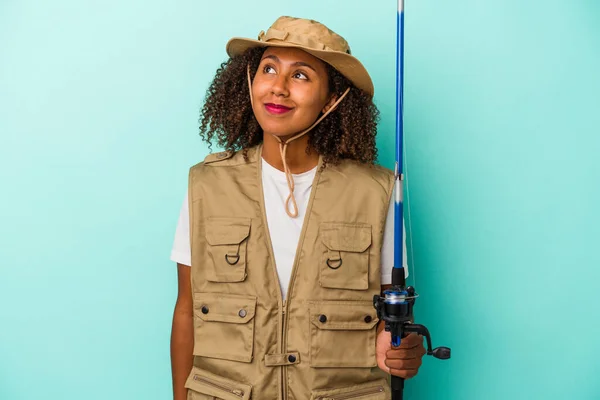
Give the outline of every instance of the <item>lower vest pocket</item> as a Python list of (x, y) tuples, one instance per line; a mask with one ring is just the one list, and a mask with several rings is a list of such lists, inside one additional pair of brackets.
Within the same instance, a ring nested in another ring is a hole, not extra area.
[(341, 388), (334, 389), (314, 390), (311, 394), (310, 400), (389, 400), (391, 395), (388, 382), (383, 379), (373, 382)]
[(309, 305), (310, 335), (310, 366), (315, 367), (361, 367), (368, 368), (377, 366), (376, 359), (376, 326), (379, 320), (375, 309), (371, 301), (311, 301)]
[(254, 319), (257, 300), (255, 296), (214, 293), (194, 293), (194, 355), (222, 359), (244, 362), (252, 362), (254, 342)]
[(252, 386), (247, 384), (242, 383), (231, 380), (194, 367), (191, 372), (184, 386), (188, 389), (187, 400), (247, 400), (251, 399)]

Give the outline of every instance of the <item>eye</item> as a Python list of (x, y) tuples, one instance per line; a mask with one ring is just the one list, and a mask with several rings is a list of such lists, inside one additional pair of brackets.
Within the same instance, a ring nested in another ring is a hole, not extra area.
[(308, 80), (308, 79), (307, 75), (302, 72), (298, 71), (299, 72), (294, 73), (293, 77), (299, 79), (304, 80)]
[(273, 74), (275, 73), (275, 69), (272, 66), (268, 65), (263, 68), (263, 72), (267, 74)]

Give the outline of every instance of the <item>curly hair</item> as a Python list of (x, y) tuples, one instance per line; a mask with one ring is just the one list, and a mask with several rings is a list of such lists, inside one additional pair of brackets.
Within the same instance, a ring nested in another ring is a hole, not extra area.
[[(245, 155), (249, 148), (261, 143), (263, 139), (263, 131), (255, 117), (251, 106), (247, 76), (247, 65), (253, 78), (256, 73), (265, 48), (251, 48), (239, 56), (235, 56), (220, 65), (212, 82), (207, 90), (204, 104), (202, 108), (199, 129), (201, 137), (211, 146), (213, 141), (226, 150), (238, 151), (243, 150)], [(329, 90), (339, 96), (350, 86), (350, 91), (341, 103), (309, 133), (308, 147), (313, 149), (322, 156), (325, 164), (336, 164), (345, 158), (367, 164), (374, 164), (377, 159), (376, 137), (379, 112), (369, 95), (357, 88), (337, 70), (326, 63), (329, 79)]]

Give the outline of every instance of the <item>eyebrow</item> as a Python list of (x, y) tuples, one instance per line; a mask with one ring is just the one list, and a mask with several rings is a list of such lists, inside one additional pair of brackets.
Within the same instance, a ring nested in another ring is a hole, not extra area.
[[(302, 66), (307, 67), (311, 69), (316, 72), (317, 72), (316, 69), (309, 64), (301, 61), (298, 61), (292, 64), (293, 67), (297, 67)], [(277, 56), (273, 55), (268, 55), (263, 58), (263, 60), (266, 59), (271, 59), (275, 61), (276, 62), (281, 63), (281, 62)]]

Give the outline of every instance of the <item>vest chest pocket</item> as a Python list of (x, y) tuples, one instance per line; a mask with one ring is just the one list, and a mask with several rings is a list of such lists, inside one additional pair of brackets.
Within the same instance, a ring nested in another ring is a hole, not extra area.
[(212, 293), (194, 293), (194, 355), (250, 363), (253, 357), (254, 333), (254, 320), (256, 304), (256, 297), (252, 296)]
[(214, 282), (239, 282), (244, 281), (247, 275), (246, 271), (247, 249), (248, 236), (250, 232), (251, 220), (246, 218), (242, 218), (220, 217), (221, 218), (209, 218), (206, 223), (206, 231), (205, 235), (207, 244), (207, 251), (209, 259), (206, 268), (206, 280)]
[(330, 223), (322, 223), (320, 233), (324, 249), (319, 270), (319, 281), (321, 286), (328, 288), (362, 290), (367, 290), (369, 286), (369, 249), (372, 243), (371, 230), (371, 225), (355, 223)]
[(379, 320), (372, 302), (368, 301), (314, 301), (309, 303), (310, 339), (310, 366), (315, 367), (376, 367), (376, 326)]

